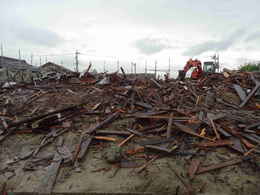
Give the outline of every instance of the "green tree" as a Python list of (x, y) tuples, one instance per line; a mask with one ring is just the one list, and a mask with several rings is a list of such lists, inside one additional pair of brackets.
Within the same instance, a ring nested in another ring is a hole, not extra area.
[(247, 72), (251, 72), (260, 71), (260, 63), (247, 63), (245, 64), (240, 66), (239, 69), (241, 71)]

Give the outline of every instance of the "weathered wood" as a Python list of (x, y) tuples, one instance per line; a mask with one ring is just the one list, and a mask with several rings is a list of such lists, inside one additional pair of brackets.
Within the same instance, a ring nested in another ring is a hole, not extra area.
[(240, 97), (241, 101), (244, 101), (246, 97), (246, 93), (245, 92), (241, 86), (236, 84), (233, 84), (233, 86), (239, 97)]
[(56, 153), (50, 166), (47, 167), (47, 171), (46, 175), (41, 182), (41, 183), (38, 188), (34, 189), (36, 190), (34, 191), (38, 193), (51, 194), (52, 191), (55, 183), (62, 160), (62, 159), (58, 153)]
[(233, 159), (222, 163), (212, 165), (205, 167), (200, 167), (196, 173), (196, 174), (200, 174), (211, 171), (219, 169), (233, 165), (235, 165), (240, 163), (244, 160), (240, 158), (237, 159)]
[(190, 179), (193, 179), (196, 173), (196, 172), (198, 169), (201, 163), (201, 161), (197, 159), (192, 159), (192, 160), (189, 167), (188, 172), (188, 176), (189, 174)]
[(208, 141), (212, 141), (214, 140), (207, 137), (201, 136), (193, 131), (190, 127), (183, 125), (177, 122), (174, 122), (174, 126), (175, 124), (181, 131), (194, 136), (199, 137), (203, 139), (210, 140)]
[(167, 138), (170, 138), (171, 136), (171, 131), (173, 120), (173, 113), (171, 113), (170, 116), (168, 123), (167, 132)]

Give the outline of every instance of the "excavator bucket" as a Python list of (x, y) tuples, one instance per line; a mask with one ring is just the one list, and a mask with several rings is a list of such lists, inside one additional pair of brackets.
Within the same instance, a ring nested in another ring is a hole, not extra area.
[(185, 79), (186, 73), (185, 71), (181, 70), (179, 70), (177, 79), (183, 81)]

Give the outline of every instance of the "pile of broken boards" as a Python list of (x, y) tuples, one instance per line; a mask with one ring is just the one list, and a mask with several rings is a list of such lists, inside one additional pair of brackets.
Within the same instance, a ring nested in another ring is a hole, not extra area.
[[(51, 192), (59, 169), (61, 165), (73, 167), (79, 171), (81, 161), (87, 157), (87, 151), (94, 146), (102, 152), (103, 159), (122, 168), (134, 168), (138, 174), (149, 168), (153, 161), (159, 158), (177, 155), (186, 159), (193, 159), (188, 170), (189, 177), (193, 178), (196, 174), (200, 174), (232, 165), (246, 162), (254, 169), (259, 171), (260, 137), (260, 102), (259, 93), (260, 83), (257, 74), (245, 73), (233, 73), (226, 77), (222, 74), (213, 74), (202, 80), (195, 81), (186, 79), (184, 82), (175, 80), (164, 81), (149, 79), (128, 80), (126, 76), (112, 75), (112, 79), (105, 85), (99, 85), (95, 82), (63, 83), (53, 83), (35, 86), (25, 85), (7, 89), (2, 89), (0, 97), (1, 113), (0, 145), (17, 136), (25, 136), (24, 139), (32, 139), (36, 136), (41, 136), (39, 143), (27, 150), (19, 153), (9, 164), (13, 164), (20, 161), (26, 161), (24, 169), (29, 171), (36, 170), (39, 165), (48, 167), (49, 173), (46, 179), (38, 189), (39, 192)], [(230, 153), (235, 153), (236, 157), (208, 166), (196, 159), (219, 147), (226, 147)], [(78, 136), (77, 142), (73, 145), (66, 144), (67, 137), (72, 133)], [(44, 152), (51, 144), (53, 151), (44, 156)], [(135, 160), (142, 157), (143, 161)]]

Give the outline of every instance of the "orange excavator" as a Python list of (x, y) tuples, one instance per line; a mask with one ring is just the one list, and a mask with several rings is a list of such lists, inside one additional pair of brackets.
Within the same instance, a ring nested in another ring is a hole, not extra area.
[(183, 70), (180, 70), (179, 73), (178, 79), (180, 80), (184, 80), (185, 77), (187, 72), (193, 67), (195, 68), (192, 73), (191, 76), (192, 79), (198, 79), (202, 77), (203, 73), (203, 71), (201, 61), (200, 61), (196, 59), (194, 60), (190, 59), (186, 64)]

